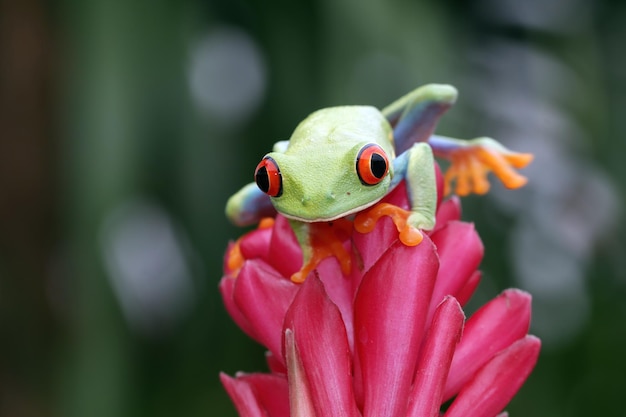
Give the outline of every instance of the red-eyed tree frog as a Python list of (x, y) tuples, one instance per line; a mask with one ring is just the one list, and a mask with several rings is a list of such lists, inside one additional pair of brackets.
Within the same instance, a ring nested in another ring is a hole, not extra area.
[(294, 282), (301, 282), (325, 257), (336, 256), (345, 274), (350, 271), (350, 258), (334, 231), (351, 229), (352, 222), (346, 223), (348, 219), (377, 203), (404, 179), (411, 210), (388, 205), (376, 206), (377, 213), (370, 216), (359, 214), (353, 223), (357, 231), (368, 232), (381, 214), (390, 216), (398, 228), (400, 240), (407, 245), (418, 245), (422, 239), (421, 230), (430, 230), (434, 227), (437, 196), (434, 155), (450, 160), (451, 164), (444, 176), (447, 194), (455, 181), (457, 194), (486, 193), (489, 187), (486, 175), (492, 170), (509, 189), (525, 185), (526, 179), (513, 168), (522, 168), (532, 160), (532, 155), (511, 152), (491, 138), (479, 138), (468, 141), (433, 135), (439, 117), (457, 100), (457, 89), (448, 85), (431, 84), (420, 87), (381, 110), (370, 106), (344, 106), (327, 108), (314, 112), (298, 125), (289, 140), (277, 142), (271, 152), (264, 156), (255, 171), (255, 182), (247, 185), (229, 199), (226, 208), (227, 217), (236, 225), (251, 225), (278, 212), (288, 218), (303, 253), (303, 268), (291, 277)]

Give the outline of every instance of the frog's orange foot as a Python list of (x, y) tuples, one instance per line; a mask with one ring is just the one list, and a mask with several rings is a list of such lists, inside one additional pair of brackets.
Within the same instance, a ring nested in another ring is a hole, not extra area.
[(399, 238), (401, 242), (407, 246), (416, 246), (422, 241), (423, 236), (419, 229), (409, 224), (408, 220), (412, 212), (388, 203), (379, 203), (369, 209), (359, 213), (354, 220), (354, 229), (361, 233), (368, 233), (374, 230), (375, 225), (381, 217), (386, 216), (391, 218), (399, 233)]
[(484, 194), (488, 192), (490, 185), (487, 179), (487, 175), (491, 170), (498, 177), (507, 188), (514, 189), (521, 187), (527, 183), (527, 178), (519, 174), (516, 170), (526, 166), (533, 160), (533, 155), (528, 153), (519, 153), (510, 151), (493, 141), (482, 140), (473, 145), (456, 149), (449, 154), (451, 165), (444, 175), (445, 187), (445, 195), (453, 191), (452, 183), (456, 182), (455, 193), (461, 196), (465, 196), (471, 193)]
[(300, 283), (304, 282), (309, 274), (325, 259), (333, 256), (338, 260), (343, 274), (348, 275), (351, 270), (351, 257), (349, 252), (345, 249), (344, 244), (345, 239), (351, 235), (352, 229), (352, 223), (346, 219), (339, 219), (332, 222), (311, 223), (309, 231), (310, 235), (310, 252), (305, 255), (305, 261), (301, 269), (290, 277), (293, 283)]

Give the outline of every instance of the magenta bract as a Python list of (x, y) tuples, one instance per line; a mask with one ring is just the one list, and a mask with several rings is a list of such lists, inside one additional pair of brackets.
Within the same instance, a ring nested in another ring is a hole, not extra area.
[[(444, 416), (494, 417), (500, 413), (528, 377), (538, 358), (540, 341), (528, 334), (531, 308), (530, 295), (520, 290), (507, 290), (481, 308), (466, 321), (462, 310), (480, 281), (479, 265), (483, 255), (482, 243), (472, 224), (460, 221), (460, 205), (457, 198), (441, 202), (437, 215), (437, 227), (416, 247), (408, 247), (398, 241), (395, 226), (385, 219), (379, 221), (374, 231), (365, 235), (355, 232), (345, 245), (353, 255), (351, 274), (344, 276), (335, 258), (327, 258), (301, 285), (292, 283), (288, 278), (301, 266), (300, 250), (286, 220), (279, 214), (272, 227), (254, 231), (243, 237), (239, 244), (245, 262), (239, 271), (226, 270), (220, 288), (227, 311), (244, 332), (267, 348), (270, 373), (220, 377), (241, 416), (297, 417), (310, 416), (434, 417), (440, 415), (442, 403), (452, 400)], [(406, 204), (404, 186), (399, 186), (386, 200), (399, 205)]]

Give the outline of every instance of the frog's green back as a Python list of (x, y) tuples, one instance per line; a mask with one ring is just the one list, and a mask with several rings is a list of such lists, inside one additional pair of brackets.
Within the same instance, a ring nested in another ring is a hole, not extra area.
[(332, 149), (338, 152), (351, 148), (356, 144), (366, 142), (372, 142), (380, 145), (392, 160), (395, 156), (392, 129), (387, 120), (377, 108), (370, 106), (339, 106), (319, 110), (311, 114), (298, 125), (291, 136), (287, 153), (298, 154), (315, 149), (319, 151), (321, 147)]

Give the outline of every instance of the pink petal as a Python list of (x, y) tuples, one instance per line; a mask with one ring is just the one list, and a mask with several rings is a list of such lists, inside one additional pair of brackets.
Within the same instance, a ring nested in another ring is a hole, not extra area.
[(403, 179), (400, 183), (383, 198), (382, 201), (392, 204), (405, 209), (410, 209), (406, 187), (406, 183)]
[(480, 282), (482, 275), (481, 271), (478, 270), (473, 273), (471, 277), (459, 291), (456, 297), (462, 307), (468, 302), (475, 291)]
[(472, 223), (452, 221), (431, 236), (432, 241), (436, 245), (441, 264), (429, 309), (429, 318), (434, 314), (434, 310), (446, 295), (456, 296), (475, 272), (482, 259), (484, 252), (484, 247)]
[(393, 222), (389, 217), (383, 217), (377, 222), (376, 226), (372, 232), (363, 234), (355, 231), (353, 234), (353, 243), (359, 258), (356, 264), (360, 271), (366, 273), (383, 255), (398, 238), (399, 234), (396, 227)]
[(364, 399), (363, 412), (365, 416), (381, 416), (392, 417), (404, 415), (411, 382), (415, 369), (419, 348), (422, 338), (427, 310), (439, 264), (432, 242), (426, 235), (421, 243), (414, 247), (408, 247), (397, 241), (392, 246), (384, 255), (364, 276), (355, 301), (355, 342), (361, 369)]
[(256, 260), (248, 260), (244, 265), (237, 277), (233, 295), (235, 304), (246, 319), (256, 336), (256, 340), (265, 346), (277, 357), (282, 357), (282, 326), (285, 315), (299, 287), (290, 281), (282, 277), (264, 262)]
[(464, 314), (458, 302), (452, 297), (446, 297), (438, 307), (435, 313), (433, 321), (421, 351), (410, 399), (407, 417), (438, 417), (442, 400), (443, 391), (455, 348), (461, 336), (464, 319)]
[(222, 296), (225, 307), (230, 316), (235, 322), (247, 335), (253, 339), (258, 340), (258, 337), (253, 328), (244, 315), (243, 315), (234, 301), (233, 295), (236, 279), (229, 276), (224, 276), (219, 283), (219, 289)]
[[(317, 269), (317, 275), (322, 282), (327, 295), (330, 299), (339, 309), (341, 313), (342, 320), (345, 326), (350, 347), (352, 352), (354, 347), (353, 334), (353, 309), (354, 291), (351, 280), (361, 280), (352, 276), (347, 277), (342, 274), (339, 264), (335, 257), (330, 257), (321, 262)], [(357, 268), (353, 268), (352, 275), (359, 273)]]
[(277, 374), (286, 374), (287, 372), (284, 362), (282, 357), (277, 357), (269, 351), (266, 351), (265, 355), (267, 364), (270, 372)]
[(235, 405), (239, 415), (243, 417), (289, 417), (289, 395), (287, 379), (284, 375), (260, 374), (262, 373), (248, 374), (239, 373), (235, 379), (225, 374), (221, 373), (220, 376), (221, 381)]
[(454, 395), (473, 377), (474, 373), (497, 353), (522, 337), (527, 334), (530, 322), (531, 304), (531, 298), (529, 294), (519, 290), (511, 289), (505, 291), (496, 298), (483, 306), (467, 321), (462, 338), (457, 347), (450, 370), (444, 396), (445, 401)]
[(220, 379), (222, 383), (234, 404), (240, 417), (267, 417), (254, 394), (252, 387), (245, 381), (233, 378), (223, 373), (220, 373)]
[(442, 202), (442, 203), (437, 211), (436, 218), (436, 222), (435, 231), (441, 228), (451, 221), (456, 221), (460, 220), (461, 216), (461, 206), (459, 197), (455, 195), (448, 199)]
[(358, 412), (352, 389), (352, 372), (351, 355), (344, 325), (338, 308), (328, 297), (321, 281), (316, 276), (310, 276), (303, 284), (285, 318), (285, 329), (292, 332), (295, 343), (295, 351), (299, 357), (311, 398), (318, 416), (326, 415), (339, 416), (357, 416)]
[(257, 373), (238, 375), (237, 379), (247, 382), (251, 387), (256, 398), (262, 409), (266, 411), (269, 417), (289, 417), (289, 389), (287, 379), (285, 375), (281, 375)]
[(302, 253), (288, 220), (283, 215), (277, 215), (273, 228), (273, 232), (268, 255), (270, 264), (284, 277), (289, 277), (300, 269), (302, 265)]
[(498, 354), (476, 373), (473, 379), (462, 389), (445, 414), (445, 417), (458, 417), (470, 415), (474, 417), (490, 417), (499, 412), (506, 406), (525, 381), (535, 365), (540, 351), (540, 340), (533, 336), (527, 335)]
[(244, 236), (239, 243), (241, 252), (245, 259), (262, 259), (267, 261), (272, 233), (273, 228), (265, 228), (263, 229), (257, 229), (252, 231)]

